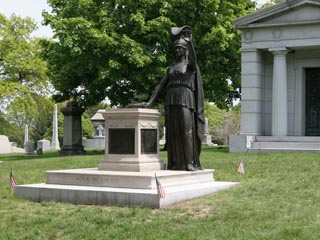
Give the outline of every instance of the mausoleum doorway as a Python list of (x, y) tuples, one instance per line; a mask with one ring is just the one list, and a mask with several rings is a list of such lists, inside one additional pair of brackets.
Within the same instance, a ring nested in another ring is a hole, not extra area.
[(320, 136), (320, 68), (307, 68), (306, 70), (305, 68), (306, 84), (306, 101), (305, 128), (305, 135), (308, 136)]

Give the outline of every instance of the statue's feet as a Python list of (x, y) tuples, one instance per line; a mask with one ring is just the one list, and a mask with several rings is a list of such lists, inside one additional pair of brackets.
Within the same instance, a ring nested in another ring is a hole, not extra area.
[(187, 167), (187, 171), (196, 171), (196, 169), (192, 164), (188, 164)]
[(203, 170), (201, 167), (195, 166), (191, 164), (188, 164), (187, 167), (187, 171), (199, 171)]

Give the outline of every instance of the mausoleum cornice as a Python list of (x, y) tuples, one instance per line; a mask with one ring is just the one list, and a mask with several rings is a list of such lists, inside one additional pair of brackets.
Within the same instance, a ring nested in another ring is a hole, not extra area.
[[(234, 20), (233, 22), (235, 26), (239, 29), (258, 28), (271, 27), (294, 25), (316, 24), (320, 24), (320, 14), (317, 14), (318, 10), (320, 12), (320, 0), (287, 0), (280, 3), (264, 9), (262, 9), (247, 15)], [(307, 15), (302, 11), (307, 8), (313, 10), (314, 15), (310, 14)], [(296, 16), (300, 14), (300, 16)]]

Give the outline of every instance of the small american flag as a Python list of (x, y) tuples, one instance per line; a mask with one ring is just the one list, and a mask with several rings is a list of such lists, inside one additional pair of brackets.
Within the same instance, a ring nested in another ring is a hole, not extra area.
[(12, 169), (10, 172), (10, 186), (13, 190), (15, 188), (16, 184), (13, 174)]
[(165, 191), (161, 184), (156, 175), (155, 176), (155, 177), (157, 189), (158, 198), (160, 199), (161, 198), (165, 198)]
[(242, 159), (240, 159), (240, 162), (238, 166), (238, 171), (237, 169), (238, 173), (243, 174), (245, 173), (244, 168), (244, 164)]

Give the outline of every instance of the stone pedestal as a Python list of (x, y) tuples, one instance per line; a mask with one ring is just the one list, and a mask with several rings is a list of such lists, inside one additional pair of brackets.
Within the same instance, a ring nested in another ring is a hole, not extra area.
[(105, 150), (105, 159), (99, 164), (99, 170), (118, 171), (129, 171), (133, 172), (154, 171), (165, 169), (164, 164), (159, 155), (159, 123), (160, 115), (159, 110), (139, 108), (129, 108), (125, 109), (116, 109), (106, 110), (103, 114), (105, 121), (105, 137), (106, 141)]
[(59, 110), (63, 113), (64, 117), (64, 128), (63, 141), (63, 145), (60, 152), (59, 152), (61, 156), (70, 155), (81, 155), (86, 153), (82, 144), (82, 129), (81, 116), (84, 111), (84, 109), (79, 107), (77, 103), (75, 102), (68, 102), (66, 107)]

